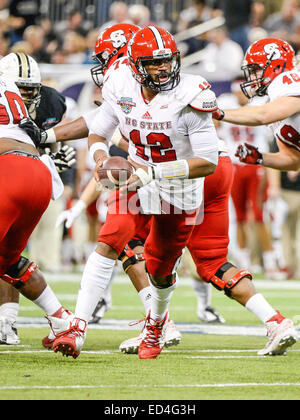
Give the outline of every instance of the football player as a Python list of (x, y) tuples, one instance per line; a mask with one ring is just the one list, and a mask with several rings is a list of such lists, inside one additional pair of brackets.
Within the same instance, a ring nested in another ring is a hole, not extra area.
[[(11, 53), (0, 60), (0, 73), (8, 77), (13, 80), (19, 89), (22, 98), (30, 118), (27, 116), (22, 121), (21, 126), (34, 136), (36, 146), (42, 141), (42, 137), (39, 137), (32, 123), (32, 119), (39, 129), (45, 130), (60, 122), (66, 110), (65, 101), (64, 97), (53, 88), (42, 85), (40, 71), (37, 62), (29, 55), (22, 53)], [(1, 292), (0, 309), (0, 341), (4, 344), (17, 344), (20, 342), (15, 328), (15, 323), (19, 308), (19, 291), (6, 283), (1, 282), (0, 287)], [(73, 158), (75, 153), (72, 147), (65, 146), (56, 154), (46, 151), (53, 157), (59, 171), (60, 172), (67, 169), (72, 166), (75, 162)]]
[(245, 74), (246, 81), (241, 84), (241, 88), (244, 94), (250, 99), (256, 96), (260, 97), (265, 96), (269, 102), (260, 106), (243, 107), (235, 109), (219, 109), (214, 113), (214, 118), (235, 124), (252, 126), (267, 125), (271, 128), (278, 143), (279, 153), (262, 153), (258, 148), (246, 143), (238, 147), (236, 154), (240, 161), (250, 164), (259, 164), (263, 166), (284, 171), (291, 171), (300, 169), (300, 74), (296, 66), (295, 54), (291, 45), (281, 39), (271, 38), (266, 38), (255, 42), (249, 47), (245, 55), (242, 68)]
[[(286, 333), (280, 328), (276, 327), (285, 319), (275, 311), (256, 290), (250, 281), (251, 274), (244, 270), (240, 271), (227, 261), (228, 233), (228, 198), (231, 184), (232, 170), (231, 164), (226, 152), (226, 148), (222, 143), (219, 149), (219, 165), (217, 171), (205, 180), (204, 198), (205, 197), (204, 223), (196, 227), (189, 242), (189, 247), (193, 255), (199, 275), (207, 281), (211, 282), (221, 289), (225, 289), (227, 294), (239, 302), (244, 305), (269, 327), (271, 325), (276, 326), (275, 340), (273, 333), (265, 349), (258, 354), (265, 354), (269, 353), (276, 354), (283, 354), (288, 346), (293, 340), (293, 338), (287, 338), (283, 345), (279, 344), (281, 339), (281, 335)], [(142, 339), (142, 335), (136, 338), (128, 340), (119, 346), (125, 351), (135, 352)], [(76, 217), (79, 209), (70, 212), (67, 217), (70, 224)], [(214, 221), (217, 216), (221, 222), (217, 224)], [(123, 143), (126, 151), (128, 148), (128, 143)], [(216, 190), (216, 185), (222, 185), (221, 189)], [(63, 125), (54, 129), (55, 132), (58, 129), (63, 129)], [(142, 267), (140, 277), (143, 277)], [(286, 320), (283, 325), (289, 323)], [(260, 312), (257, 307), (261, 307)], [(214, 230), (215, 235), (211, 234)], [(218, 253), (214, 252), (217, 248)], [(217, 178), (218, 182), (214, 182)], [(227, 226), (225, 222), (227, 219)]]
[[(0, 272), (1, 282), (6, 282), (43, 309), (46, 314), (52, 314), (58, 318), (65, 318), (71, 315), (60, 303), (40, 272), (36, 264), (21, 255), (31, 234), (47, 207), (51, 198), (56, 198), (63, 192), (63, 187), (54, 164), (50, 157), (46, 155), (40, 158), (39, 153), (33, 140), (37, 132), (35, 124), (31, 120), (18, 88), (14, 81), (14, 75), (3, 70), (0, 81), (1, 120), (0, 125), (0, 156), (1, 162), (0, 175), (1, 179), (0, 222)], [(14, 325), (10, 321), (10, 317), (1, 317), (1, 334), (0, 341), (7, 343), (7, 335), (14, 333)], [(19, 341), (16, 334), (11, 337), (14, 345)], [(26, 131), (21, 127), (26, 126)]]
[[(176, 268), (191, 232), (202, 197), (204, 177), (214, 172), (218, 158), (217, 136), (209, 113), (216, 108), (215, 95), (209, 89), (209, 84), (200, 76), (180, 75), (180, 55), (173, 37), (165, 30), (152, 26), (138, 31), (129, 42), (129, 57), (116, 61), (106, 73), (102, 93), (104, 101), (90, 131), (89, 142), (91, 155), (97, 163), (95, 173), (109, 154), (106, 141), (118, 126), (124, 137), (129, 140), (129, 155), (137, 170), (123, 190), (112, 193), (108, 203), (107, 219), (99, 234), (97, 248), (87, 261), (76, 306), (76, 315), (68, 332), (60, 333), (53, 343), (54, 350), (75, 357), (79, 355), (85, 339), (87, 323), (101, 291), (109, 282), (116, 259), (124, 248), (125, 244), (151, 220), (151, 228), (145, 244), (145, 251), (152, 298), (151, 309), (147, 315), (142, 341), (139, 347), (139, 358), (156, 358), (163, 348), (165, 331), (168, 321), (168, 305), (176, 284)], [(138, 197), (142, 202), (143, 213), (132, 214), (128, 207)], [(119, 207), (125, 205), (125, 215), (114, 210), (115, 202)], [(136, 191), (126, 191), (137, 186), (141, 187), (139, 197)], [(161, 198), (164, 208), (160, 210)], [(152, 192), (148, 185), (155, 186)], [(191, 223), (186, 223), (187, 216)]]
[[(100, 35), (96, 43), (95, 48), (94, 58), (97, 64), (91, 71), (93, 80), (98, 87), (102, 89), (104, 76), (106, 72), (115, 61), (127, 55), (127, 44), (132, 37), (140, 28), (131, 24), (118, 24), (105, 29)], [(146, 238), (147, 234), (140, 232), (140, 237), (133, 238), (130, 242), (130, 247), (127, 247), (118, 258), (123, 262), (124, 269), (129, 276), (140, 297), (145, 309), (146, 314), (148, 312), (150, 300), (150, 289), (148, 277), (141, 266), (144, 259), (143, 255), (142, 238)], [(85, 114), (76, 120), (47, 130), (47, 138), (46, 143), (76, 139), (88, 136), (89, 129), (98, 110), (96, 109)], [(58, 224), (62, 222), (66, 221), (66, 227), (70, 227), (74, 221), (79, 215), (94, 199), (98, 198), (100, 193), (96, 188), (96, 181), (92, 179), (80, 199), (71, 210), (67, 210), (59, 216)], [(181, 335), (174, 323), (170, 320), (167, 325), (165, 337), (165, 346), (177, 345), (181, 340)], [(121, 136), (120, 132), (117, 129), (111, 140), (114, 146), (110, 148), (110, 154), (119, 154), (121, 150), (128, 151), (128, 144)], [(96, 307), (92, 316), (94, 320), (102, 316), (106, 303), (104, 298), (101, 298)], [(50, 333), (50, 338), (48, 342), (42, 343), (51, 349), (53, 341), (53, 337)]]
[[(241, 163), (235, 155), (237, 146), (245, 141), (259, 148), (264, 151), (268, 151), (268, 136), (269, 130), (265, 127), (254, 127), (235, 125), (221, 121), (218, 122), (217, 133), (228, 145), (230, 156), (234, 164), (234, 177), (231, 195), (235, 210), (236, 217), (237, 241), (239, 249), (237, 252), (237, 261), (243, 261), (244, 267), (251, 268), (251, 263), (248, 236), (248, 206), (251, 204), (254, 225), (256, 236), (262, 250), (262, 258), (264, 271), (267, 277), (271, 279), (277, 278), (283, 275), (277, 270), (276, 256), (273, 249), (271, 236), (265, 220), (264, 207), (267, 197), (267, 192), (268, 182), (266, 169), (259, 165), (254, 166)], [(236, 108), (246, 105), (251, 106), (248, 100), (240, 89), (240, 83), (244, 80), (240, 77), (231, 83), (231, 92), (218, 96), (218, 106), (221, 108)]]

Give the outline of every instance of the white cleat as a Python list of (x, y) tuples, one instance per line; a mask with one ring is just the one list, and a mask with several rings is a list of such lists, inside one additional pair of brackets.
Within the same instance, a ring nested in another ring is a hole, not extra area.
[(96, 307), (92, 315), (92, 317), (90, 321), (89, 320), (89, 324), (94, 324), (99, 323), (102, 318), (103, 318), (105, 313), (112, 307), (111, 298), (110, 300), (105, 297), (106, 298), (101, 298)]
[[(182, 336), (175, 324), (171, 319), (167, 325), (165, 332), (164, 344), (167, 348), (178, 344), (182, 341)], [(120, 344), (119, 349), (122, 352), (128, 354), (138, 354), (138, 349), (143, 337), (142, 331), (138, 336), (124, 341)]]
[[(53, 350), (55, 353), (60, 352), (66, 357), (71, 356), (75, 359), (78, 357), (83, 347), (86, 337), (87, 322), (74, 316), (73, 320), (68, 322), (68, 328), (58, 333), (54, 330), (52, 325), (56, 337), (53, 343)], [(54, 322), (52, 318), (51, 323)], [(59, 321), (64, 321), (63, 319)]]
[(279, 323), (275, 320), (271, 320), (266, 323), (267, 329), (267, 335), (269, 339), (264, 349), (258, 351), (258, 355), (264, 356), (269, 355), (273, 356), (280, 355), (286, 355), (288, 348), (295, 344), (297, 340), (297, 331), (295, 330), (293, 322), (289, 319), (284, 318)]
[(52, 349), (54, 340), (55, 340), (56, 334), (66, 330), (68, 327), (69, 323), (73, 320), (74, 316), (71, 312), (66, 309), (62, 307), (55, 315), (56, 316), (45, 316), (48, 321), (50, 327), (50, 331), (48, 335), (49, 336), (44, 337), (42, 341), (43, 348), (44, 347), (48, 349)]
[(203, 322), (208, 323), (224, 323), (226, 322), (224, 318), (213, 308), (209, 306), (208, 306), (203, 309), (204, 308), (198, 308), (197, 313), (198, 318)]
[(166, 348), (180, 344), (182, 337), (181, 333), (180, 333), (175, 324), (172, 320), (169, 320), (169, 321), (166, 328), (165, 335), (165, 342), (164, 344)]
[(20, 344), (20, 340), (17, 334), (17, 330), (15, 326), (15, 322), (10, 321), (7, 317), (0, 316), (0, 346), (1, 344), (8, 345), (18, 345)]

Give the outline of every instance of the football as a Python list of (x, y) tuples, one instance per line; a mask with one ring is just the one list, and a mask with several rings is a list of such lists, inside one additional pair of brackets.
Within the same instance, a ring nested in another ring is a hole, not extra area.
[(100, 179), (100, 183), (105, 187), (111, 190), (117, 189), (124, 185), (131, 175), (133, 174), (134, 170), (133, 166), (124, 158), (119, 156), (111, 157), (104, 161), (103, 165), (98, 169), (98, 174)]

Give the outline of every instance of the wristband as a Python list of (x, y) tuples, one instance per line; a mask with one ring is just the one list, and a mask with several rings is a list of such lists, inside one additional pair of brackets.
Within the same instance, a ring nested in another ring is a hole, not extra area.
[(141, 181), (143, 185), (144, 186), (151, 182), (153, 179), (153, 173), (150, 167), (147, 173), (144, 169), (140, 168), (139, 168), (135, 171), (134, 175), (137, 175), (138, 177)]
[(87, 208), (87, 205), (83, 200), (79, 199), (76, 203), (72, 209), (72, 211), (79, 215), (81, 212)]
[(160, 163), (156, 166), (152, 168), (153, 174), (153, 178), (156, 179), (185, 179), (189, 177), (189, 166), (187, 160), (183, 159), (181, 160), (172, 161), (170, 162)]
[(94, 160), (94, 155), (97, 150), (101, 150), (105, 152), (107, 155), (108, 157), (109, 153), (108, 147), (105, 143), (101, 142), (94, 142), (89, 149), (90, 157), (91, 155), (92, 160)]
[(47, 137), (45, 142), (43, 142), (47, 144), (56, 143), (57, 140), (55, 132), (53, 128), (49, 128), (51, 129), (46, 130)]
[(122, 138), (119, 130), (117, 128), (113, 134), (113, 135), (110, 141), (116, 146), (118, 147)]

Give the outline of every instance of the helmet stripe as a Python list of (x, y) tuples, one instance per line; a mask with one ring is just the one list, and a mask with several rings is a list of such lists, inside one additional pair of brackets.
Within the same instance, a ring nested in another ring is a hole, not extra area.
[(156, 27), (152, 26), (149, 26), (149, 28), (153, 33), (155, 37), (158, 47), (158, 49), (164, 49), (165, 47), (165, 45), (162, 37), (159, 31)]
[(28, 67), (28, 78), (30, 78), (31, 74), (31, 70), (29, 58), (27, 54), (25, 54), (26, 59)]
[(19, 77), (22, 77), (22, 63), (19, 53), (16, 53), (17, 59), (18, 59), (19, 67)]
[(19, 77), (26, 78), (28, 78), (30, 75), (30, 70), (29, 72), (30, 67), (29, 64), (29, 60), (26, 54), (22, 53), (17, 53), (18, 58), (19, 62)]

